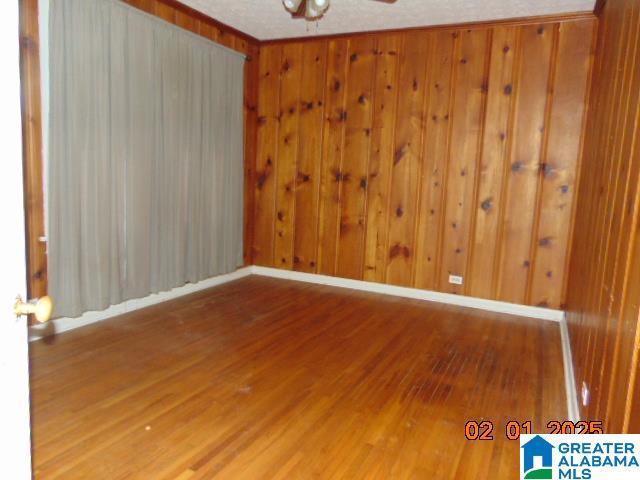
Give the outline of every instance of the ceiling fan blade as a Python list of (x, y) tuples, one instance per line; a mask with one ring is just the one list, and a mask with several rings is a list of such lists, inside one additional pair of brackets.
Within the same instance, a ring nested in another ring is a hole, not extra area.
[(305, 18), (306, 6), (307, 0), (302, 0), (299, 7), (297, 11), (293, 13), (291, 13), (292, 18)]

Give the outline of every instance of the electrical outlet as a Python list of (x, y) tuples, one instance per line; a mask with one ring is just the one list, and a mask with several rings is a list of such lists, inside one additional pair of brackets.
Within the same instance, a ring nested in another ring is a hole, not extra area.
[(463, 278), (462, 276), (454, 275), (449, 275), (449, 283), (451, 284), (458, 285), (462, 285), (463, 283)]
[(583, 381), (581, 390), (582, 404), (585, 408), (589, 405), (590, 397), (590, 392), (586, 382)]

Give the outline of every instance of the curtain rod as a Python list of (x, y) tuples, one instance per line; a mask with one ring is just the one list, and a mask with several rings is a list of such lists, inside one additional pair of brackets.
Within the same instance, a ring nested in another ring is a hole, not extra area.
[(182, 33), (188, 35), (222, 50), (229, 52), (246, 60), (251, 59), (248, 55), (237, 51), (229, 47), (220, 44), (214, 41), (185, 29), (163, 19), (154, 15), (139, 9), (130, 5), (123, 0), (109, 0), (118, 5), (135, 13), (149, 18), (150, 20), (165, 24), (169, 27)]

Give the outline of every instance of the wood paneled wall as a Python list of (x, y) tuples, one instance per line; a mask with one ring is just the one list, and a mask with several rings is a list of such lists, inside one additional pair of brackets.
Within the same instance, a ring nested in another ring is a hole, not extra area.
[(578, 392), (585, 381), (591, 392), (590, 405), (581, 412), (584, 418), (605, 420), (607, 431), (611, 433), (627, 432), (640, 433), (640, 388), (638, 376), (640, 289), (640, 87), (640, 3), (635, 0), (610, 0), (599, 3), (600, 22), (584, 152), (568, 291), (568, 316)]
[[(47, 268), (46, 245), (41, 239), (45, 234), (42, 147), (42, 115), (41, 106), (39, 37), (38, 24), (38, 0), (20, 0), (22, 104), (24, 149), (25, 197), (28, 289), (30, 297), (38, 297), (47, 294)], [(249, 264), (253, 219), (253, 189), (250, 182), (255, 164), (258, 62), (259, 54), (258, 41), (254, 38), (227, 26), (174, 0), (123, 0), (128, 4), (206, 38), (247, 55), (248, 59), (245, 68), (245, 208), (245, 263)]]
[[(576, 180), (595, 21), (595, 17), (525, 24), (485, 25), (366, 34), (305, 41), (275, 42), (260, 47), (253, 259), (256, 264), (502, 300), (510, 302), (559, 308), (563, 305), (567, 262), (572, 226)], [(465, 276), (463, 286), (448, 284), (450, 274)]]

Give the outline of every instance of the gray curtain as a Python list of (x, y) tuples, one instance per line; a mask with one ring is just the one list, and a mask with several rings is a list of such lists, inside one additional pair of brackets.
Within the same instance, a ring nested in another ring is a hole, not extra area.
[(243, 57), (114, 0), (52, 0), (50, 14), (50, 141), (48, 194), (49, 210), (49, 289), (56, 302), (56, 316), (73, 316), (235, 270), (242, 263), (243, 173)]

